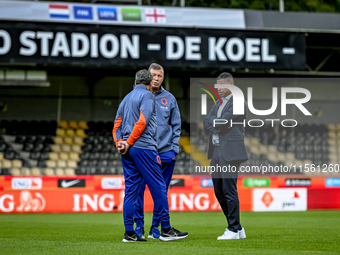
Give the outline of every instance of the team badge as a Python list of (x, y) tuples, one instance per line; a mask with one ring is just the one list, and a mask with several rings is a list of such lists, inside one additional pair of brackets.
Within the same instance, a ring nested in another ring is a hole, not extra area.
[(159, 155), (157, 155), (156, 159), (157, 157), (157, 161), (160, 165), (161, 163), (161, 159)]
[(162, 98), (161, 101), (161, 102), (163, 105), (167, 105), (167, 99), (166, 98)]

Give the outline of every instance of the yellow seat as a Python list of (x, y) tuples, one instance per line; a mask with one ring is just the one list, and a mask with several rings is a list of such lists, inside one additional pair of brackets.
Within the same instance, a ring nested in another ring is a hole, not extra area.
[(59, 127), (67, 129), (65, 128), (68, 128), (68, 124), (67, 121), (62, 120), (60, 121), (59, 122)]
[(69, 156), (67, 152), (60, 152), (59, 157), (61, 160), (68, 160), (69, 158)]
[(57, 144), (63, 144), (63, 140), (62, 137), (57, 136), (55, 137), (54, 138), (54, 143)]
[(69, 155), (69, 159), (72, 160), (76, 161), (80, 161), (79, 154), (75, 152), (70, 152)]
[(75, 174), (75, 170), (71, 168), (66, 168), (65, 171), (65, 175), (70, 176), (74, 176)]
[(40, 176), (41, 174), (40, 169), (38, 168), (32, 168), (31, 171), (32, 176)]
[(12, 167), (14, 167), (21, 168), (22, 166), (22, 161), (16, 159), (12, 161)]
[(11, 172), (10, 170), (11, 175), (16, 176), (21, 176), (22, 174), (21, 169), (17, 168), (11, 168)]
[(83, 138), (81, 137), (74, 137), (73, 141), (74, 139), (74, 144), (83, 145), (84, 145)]
[(61, 176), (65, 175), (64, 169), (60, 168), (57, 168), (56, 170), (56, 174), (57, 176)]
[(77, 168), (77, 162), (72, 160), (68, 160), (67, 163), (67, 167), (73, 168)]
[(4, 158), (3, 153), (0, 152), (0, 160), (4, 160), (2, 159)]
[(66, 166), (66, 161), (64, 160), (58, 160), (57, 162), (57, 166), (61, 168), (65, 168)]
[(73, 129), (67, 129), (66, 131), (66, 135), (70, 137), (76, 136), (75, 135), (75, 133)]
[(56, 166), (56, 161), (54, 160), (47, 160), (46, 162), (46, 166), (49, 168), (55, 168)]
[(54, 152), (60, 152), (61, 150), (61, 146), (58, 144), (54, 144), (51, 146), (51, 150)]
[(86, 135), (84, 129), (77, 129), (76, 132), (76, 136), (83, 137), (84, 137), (84, 138), (88, 136)]
[(31, 169), (27, 168), (22, 168), (22, 175), (27, 176), (31, 176), (32, 174), (31, 173)]
[(79, 128), (85, 129), (89, 129), (88, 128), (87, 122), (83, 121), (79, 121), (78, 124)]
[(73, 129), (77, 129), (78, 127), (78, 123), (76, 121), (72, 120), (70, 122), (69, 120), (68, 126)]
[(70, 152), (71, 150), (71, 145), (67, 144), (61, 146), (61, 150), (64, 152)]
[(64, 143), (67, 144), (73, 144), (73, 140), (72, 137), (65, 137), (64, 139)]
[(2, 168), (11, 168), (12, 166), (12, 162), (8, 160), (7, 161), (6, 159), (2, 161)]
[(59, 156), (57, 152), (53, 152), (49, 153), (49, 159), (54, 160), (58, 160), (59, 158)]
[(54, 176), (55, 174), (54, 170), (51, 168), (45, 168), (44, 170), (44, 174), (47, 176)]
[(71, 148), (72, 152), (81, 153), (82, 153), (81, 146), (79, 145), (72, 145), (72, 150)]
[(65, 135), (65, 129), (59, 128), (58, 128), (56, 132), (56, 135), (59, 136), (64, 137)]

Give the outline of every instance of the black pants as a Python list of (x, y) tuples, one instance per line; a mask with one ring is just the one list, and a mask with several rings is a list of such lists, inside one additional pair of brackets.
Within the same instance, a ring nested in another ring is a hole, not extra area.
[[(220, 172), (214, 171), (216, 172), (212, 172), (212, 180), (213, 182), (215, 195), (227, 219), (228, 225), (228, 230), (235, 232), (242, 229), (240, 222), (240, 216), (239, 201), (237, 189), (237, 173), (232, 173)], [(216, 166), (225, 167), (224, 170), (232, 168), (227, 168), (229, 165), (238, 171), (240, 164), (239, 162), (226, 162), (220, 154), (218, 146), (214, 151), (214, 153), (211, 162), (211, 166)]]

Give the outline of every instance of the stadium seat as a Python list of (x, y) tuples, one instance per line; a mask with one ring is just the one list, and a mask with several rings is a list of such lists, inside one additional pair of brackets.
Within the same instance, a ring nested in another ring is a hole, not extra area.
[(54, 160), (58, 160), (59, 158), (59, 154), (56, 152), (53, 152), (49, 153), (49, 159)]
[(84, 145), (83, 138), (81, 137), (74, 137), (73, 141), (74, 139), (74, 144), (80, 145)]
[(65, 129), (61, 128), (58, 128), (56, 131), (57, 136), (63, 137), (67, 134), (65, 134)]
[(84, 121), (79, 121), (78, 124), (79, 128), (86, 129), (88, 129), (89, 128), (86, 122)]
[(45, 168), (44, 171), (44, 175), (49, 176), (54, 176), (55, 174), (54, 170), (51, 168)]
[(64, 169), (60, 168), (57, 168), (55, 172), (57, 176), (61, 176), (65, 175), (65, 173)]
[(71, 145), (65, 144), (67, 145), (62, 145), (61, 148), (62, 151), (65, 152), (70, 152), (71, 150)]
[(68, 176), (72, 176), (77, 175), (75, 173), (75, 169), (71, 168), (66, 168), (65, 171), (65, 175)]
[(68, 160), (67, 163), (67, 167), (72, 168), (77, 168), (77, 162), (72, 160)]
[(85, 133), (84, 129), (77, 129), (76, 132), (76, 136), (81, 137), (85, 137), (83, 138), (87, 137)]
[(31, 176), (32, 175), (31, 170), (30, 168), (25, 168), (27, 167), (21, 169), (22, 173), (22, 175), (27, 176)]
[(74, 152), (78, 153), (82, 153), (81, 146), (79, 145), (72, 145), (72, 147), (71, 151)]
[(21, 176), (22, 174), (22, 173), (21, 169), (17, 168), (11, 168), (10, 173), (12, 176)]
[(46, 162), (46, 166), (49, 168), (55, 168), (57, 165), (55, 160), (49, 160), (47, 161)]
[(32, 168), (31, 171), (31, 175), (34, 176), (40, 176), (41, 174), (41, 172), (39, 168)]
[(73, 129), (77, 129), (78, 127), (78, 123), (76, 121), (72, 120), (70, 120), (68, 124), (68, 127)]
[(67, 121), (62, 120), (60, 121), (59, 122), (59, 126), (60, 128), (64, 128), (64, 129), (68, 128), (68, 124)]
[(66, 152), (60, 152), (59, 155), (59, 159), (62, 160), (68, 160), (69, 158), (69, 154)]

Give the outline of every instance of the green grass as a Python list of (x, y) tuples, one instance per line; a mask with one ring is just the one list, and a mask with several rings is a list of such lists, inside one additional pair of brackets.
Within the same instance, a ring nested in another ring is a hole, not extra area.
[[(340, 254), (340, 211), (308, 211), (306, 212), (262, 213), (245, 212), (241, 214), (241, 221), (246, 232), (248, 238), (240, 240), (216, 241), (217, 236), (222, 235), (226, 226), (226, 222), (222, 212), (180, 213), (171, 213), (171, 221), (173, 226), (181, 230), (189, 232), (189, 237), (183, 240), (168, 242), (163, 242), (159, 240), (149, 240), (145, 243), (122, 243), (124, 231), (122, 213), (70, 214), (18, 214), (0, 215), (0, 254), (119, 254), (233, 254), (306, 254), (302, 251), (320, 251), (324, 253)], [(146, 217), (146, 230), (149, 230), (152, 215), (148, 213)]]

